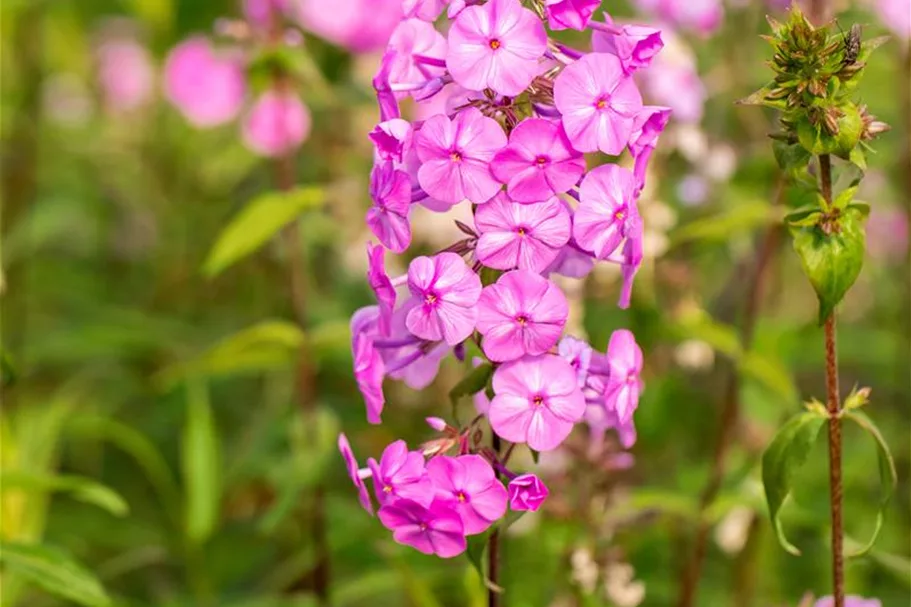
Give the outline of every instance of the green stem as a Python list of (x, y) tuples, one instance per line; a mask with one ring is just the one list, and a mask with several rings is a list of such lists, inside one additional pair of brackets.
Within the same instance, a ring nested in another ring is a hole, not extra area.
[[(498, 586), (501, 555), (500, 554), (500, 540), (499, 531), (494, 531), (489, 538), (488, 547), (488, 570), (487, 577), (491, 585), (488, 589), (488, 607), (498, 607), (501, 605), (500, 598), (500, 593), (493, 588)], [(492, 443), (492, 447), (499, 457), (501, 445), (500, 437), (493, 433)]]

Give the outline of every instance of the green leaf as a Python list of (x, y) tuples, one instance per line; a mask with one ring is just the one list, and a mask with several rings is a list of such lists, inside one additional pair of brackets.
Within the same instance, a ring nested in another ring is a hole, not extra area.
[(866, 156), (861, 146), (857, 146), (852, 149), (849, 155), (848, 160), (863, 171), (865, 172), (867, 168)]
[(879, 506), (874, 531), (870, 540), (856, 551), (846, 556), (855, 557), (864, 555), (872, 549), (882, 528), (885, 510), (897, 485), (897, 474), (894, 461), (887, 444), (879, 430), (870, 418), (861, 411), (855, 409), (843, 411), (843, 416), (855, 422), (868, 434), (874, 439), (877, 447), (879, 473), (881, 489)]
[(0, 542), (0, 561), (7, 572), (18, 574), (28, 581), (37, 585), (53, 595), (90, 607), (106, 607), (112, 603), (97, 578), (71, 557), (59, 549), (44, 545)]
[(116, 516), (124, 516), (129, 512), (129, 508), (122, 496), (112, 489), (89, 478), (72, 475), (56, 475), (16, 470), (1, 472), (0, 477), (0, 486), (4, 491), (10, 489), (22, 489), (27, 491), (50, 492), (58, 491), (68, 493), (74, 499), (99, 507)]
[(480, 278), (483, 286), (488, 286), (495, 283), (504, 272), (502, 270), (498, 270), (490, 268), (483, 266), (480, 273)]
[(276, 368), (287, 367), (295, 361), (299, 351), (304, 342), (304, 334), (296, 324), (280, 320), (266, 320), (225, 338), (195, 358), (184, 362), (177, 363), (163, 369), (156, 374), (156, 379), (163, 387), (169, 387), (186, 378), (212, 377), (256, 373)]
[(785, 171), (788, 175), (795, 176), (799, 174), (803, 174), (807, 169), (811, 156), (801, 145), (794, 144), (790, 144), (776, 139), (773, 143), (773, 151), (777, 162), (781, 169)]
[(793, 417), (782, 426), (763, 455), (762, 460), (762, 476), (770, 517), (780, 543), (785, 550), (794, 555), (799, 555), (800, 551), (786, 539), (779, 516), (781, 507), (790, 493), (793, 480), (797, 472), (806, 461), (816, 440), (819, 431), (826, 422), (828, 418), (811, 412), (805, 412)]
[(845, 189), (837, 195), (833, 203), (834, 208), (841, 209), (847, 208), (852, 201), (857, 190), (857, 186), (853, 186)]
[(453, 406), (457, 405), (459, 400), (464, 397), (473, 395), (485, 389), (493, 374), (494, 368), (490, 363), (484, 363), (473, 369), (457, 384), (453, 387), (449, 393), (449, 397)]
[(185, 487), (185, 531), (188, 539), (194, 543), (202, 543), (212, 534), (218, 522), (221, 496), (220, 455), (217, 432), (215, 427), (206, 385), (203, 380), (191, 380), (187, 386), (187, 414), (182, 437), (181, 462)]
[(748, 97), (740, 99), (735, 102), (738, 105), (755, 105), (769, 107), (782, 110), (787, 109), (787, 104), (786, 99), (775, 99), (771, 100), (767, 98), (778, 85), (773, 81), (749, 95)]
[(757, 228), (780, 220), (780, 215), (776, 208), (764, 201), (758, 200), (754, 200), (735, 206), (724, 212), (710, 215), (685, 224), (670, 233), (671, 244), (675, 246), (694, 241), (727, 241), (733, 233), (751, 231)]
[(7, 388), (16, 383), (17, 375), (15, 368), (6, 352), (0, 349), (0, 387)]
[(856, 208), (849, 207), (842, 212), (837, 220), (836, 227), (827, 235), (820, 226), (791, 226), (794, 248), (800, 258), (803, 269), (815, 290), (819, 301), (819, 325), (823, 324), (856, 280), (862, 268), (865, 248), (865, 237), (862, 212)]
[(223, 230), (204, 263), (203, 273), (210, 278), (215, 276), (239, 260), (257, 250), (274, 236), (286, 225), (297, 218), (302, 212), (320, 207), (325, 197), (322, 189), (317, 187), (304, 187), (285, 192), (271, 192), (258, 197), (248, 204)]

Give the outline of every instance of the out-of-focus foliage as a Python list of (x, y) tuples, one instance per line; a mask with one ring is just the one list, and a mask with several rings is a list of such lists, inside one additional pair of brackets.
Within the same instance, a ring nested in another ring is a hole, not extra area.
[[(108, 108), (97, 85), (95, 49), (111, 29), (130, 32), (148, 48), (158, 71), (168, 49), (194, 32), (209, 32), (218, 17), (238, 14), (233, 2), (161, 0), (4, 1), (0, 7), (3, 159), (2, 274), (2, 414), (0, 418), (0, 578), (4, 606), (84, 605), (274, 607), (315, 605), (310, 521), (315, 487), (324, 485), (333, 606), (472, 606), (484, 604), (483, 584), (467, 559), (438, 561), (393, 543), (384, 529), (360, 509), (334, 445), (342, 427), (360, 454), (376, 456), (395, 437), (416, 444), (430, 435), (422, 418), (448, 410), (458, 369), (446, 367), (428, 391), (390, 390), (388, 406), (413, 413), (391, 416), (384, 426), (369, 426), (350, 369), (347, 322), (352, 310), (371, 302), (364, 277), (366, 186), (372, 156), (366, 134), (376, 118), (369, 82), (378, 57), (354, 56), (307, 35), (305, 55), (291, 57), (312, 85), (303, 92), (314, 123), (295, 165), (299, 191), (276, 196), (271, 165), (243, 148), (236, 125), (195, 131), (161, 98), (159, 75), (151, 101), (124, 113)], [(708, 97), (701, 122), (672, 121), (657, 153), (643, 205), (647, 256), (629, 311), (615, 308), (617, 275), (597, 273), (573, 294), (571, 323), (601, 349), (616, 326), (633, 329), (645, 352), (645, 391), (636, 418), (639, 437), (631, 470), (588, 460), (587, 436), (575, 436), (566, 450), (541, 459), (553, 506), (523, 517), (506, 532), (501, 583), (510, 607), (553, 605), (631, 605), (641, 581), (646, 605), (671, 605), (709, 467), (726, 375), (739, 369), (743, 410), (719, 499), (705, 515), (715, 524), (699, 600), (703, 605), (796, 605), (805, 592), (828, 593), (828, 492), (824, 441), (819, 440), (790, 482), (790, 502), (779, 513), (788, 537), (804, 554), (797, 559), (779, 548), (760, 488), (760, 455), (785, 417), (823, 386), (823, 350), (815, 297), (784, 237), (774, 249), (753, 346), (744, 346), (736, 328), (755, 249), (765, 230), (816, 196), (795, 187), (783, 192), (768, 140), (775, 114), (734, 106), (765, 78), (764, 2), (729, 2), (722, 27), (711, 37), (689, 37)], [(839, 344), (843, 384), (871, 386), (869, 413), (895, 454), (899, 488), (885, 510), (882, 536), (868, 555), (848, 562), (848, 590), (881, 599), (887, 607), (907, 604), (909, 590), (909, 383), (908, 142), (908, 49), (895, 39), (879, 49), (866, 67), (864, 103), (894, 129), (879, 138), (858, 197), (869, 203), (868, 256), (856, 284), (840, 307)], [(845, 424), (845, 508), (850, 551), (863, 545), (877, 526), (880, 490), (876, 444), (853, 424)], [(289, 243), (271, 237), (292, 220), (298, 222), (309, 302), (307, 332), (296, 325), (288, 277)], [(304, 356), (315, 369), (316, 428), (306, 426), (294, 397), (297, 362)], [(414, 218), (417, 248), (432, 252), (452, 221), (427, 213)], [(875, 20), (860, 4), (839, 16), (844, 25)], [(632, 16), (630, 6), (610, 0), (603, 5), (617, 17)]]

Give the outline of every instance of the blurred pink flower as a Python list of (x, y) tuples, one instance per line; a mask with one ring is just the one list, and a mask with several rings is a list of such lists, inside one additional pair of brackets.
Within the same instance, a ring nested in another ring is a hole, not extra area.
[(402, 19), (402, 0), (332, 0), (331, 4), (323, 0), (293, 0), (296, 4), (298, 18), (303, 28), (335, 44), (353, 52), (364, 53), (382, 49), (386, 44), (392, 32)]
[(601, 3), (601, 0), (545, 0), (544, 3), (549, 26), (554, 31), (567, 29), (584, 30), (588, 24), (594, 12)]
[(309, 135), (311, 127), (311, 117), (309, 111), (297, 95), (292, 92), (281, 92), (272, 90), (264, 93), (257, 99), (245, 117), (242, 129), (243, 140), (247, 147), (256, 153), (268, 157), (280, 157), (298, 148)]
[[(882, 607), (882, 603), (877, 599), (867, 599), (854, 595), (845, 596), (845, 607)], [(814, 605), (814, 607), (835, 607), (834, 598), (830, 596), (819, 599)]]
[(882, 261), (899, 262), (903, 259), (909, 245), (909, 239), (907, 215), (905, 211), (896, 207), (884, 207), (880, 205), (872, 205), (871, 212), (866, 225), (868, 250), (871, 257)]
[(290, 6), (290, 0), (243, 0), (242, 6), (243, 14), (246, 20), (252, 25), (259, 28), (269, 28), (278, 16), (287, 12)]
[(187, 39), (171, 50), (164, 67), (164, 87), (167, 98), (193, 125), (200, 128), (213, 127), (233, 120), (241, 111), (246, 91), (245, 75), (241, 62), (233, 56), (218, 54), (204, 37), (198, 36)]
[(692, 30), (704, 35), (714, 32), (720, 25), (723, 19), (724, 9), (721, 0), (633, 0), (638, 9), (658, 19), (676, 27)]
[(637, 75), (641, 80), (643, 90), (649, 101), (670, 108), (675, 122), (690, 123), (697, 123), (702, 119), (707, 92), (697, 70), (696, 62), (691, 50), (682, 43), (678, 38), (665, 31), (665, 50), (655, 57), (649, 69), (641, 71)]
[(116, 112), (125, 112), (141, 106), (149, 100), (153, 91), (155, 76), (153, 64), (148, 50), (137, 41), (126, 38), (113, 38), (102, 43), (96, 50), (96, 57), (98, 64), (98, 80), (106, 108)]
[(911, 3), (907, 0), (875, 0), (874, 8), (884, 26), (888, 28), (899, 38), (905, 41), (911, 40)]

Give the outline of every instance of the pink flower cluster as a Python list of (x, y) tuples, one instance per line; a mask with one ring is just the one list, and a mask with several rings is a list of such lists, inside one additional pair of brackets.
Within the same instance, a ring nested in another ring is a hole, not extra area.
[[(596, 436), (613, 427), (627, 448), (635, 441), (633, 418), (641, 389), (642, 353), (629, 330), (615, 330), (605, 354), (564, 332), (570, 308), (553, 275), (583, 278), (598, 260), (619, 265), (623, 278), (618, 305), (628, 307), (634, 278), (642, 260), (642, 223), (637, 207), (649, 160), (671, 110), (645, 105), (632, 75), (646, 68), (663, 46), (658, 29), (614, 23), (607, 13), (596, 21), (597, 0), (546, 0), (538, 14), (515, 0), (406, 0), (406, 17), (393, 31), (374, 81), (381, 119), (369, 135), (376, 148), (366, 223), (381, 245), (368, 244), (368, 280), (378, 304), (357, 310), (351, 321), (354, 375), (366, 403), (368, 421), (379, 424), (385, 404), (383, 382), (388, 377), (420, 390), (434, 380), (441, 362), (450, 352), (464, 361), (468, 344), (484, 353), (477, 364), (491, 367), (490, 381), (476, 395), (480, 416), (459, 429), (433, 417), (432, 426), (443, 435), (410, 452), (401, 440), (389, 446), (380, 461), (360, 470), (344, 438), (340, 444), (366, 509), (373, 509), (362, 478), (373, 478), (380, 519), (398, 541), (426, 552), (448, 557), (465, 550), (465, 536), (481, 532), (506, 513), (507, 500), (513, 510), (537, 510), (547, 490), (535, 475), (517, 475), (507, 468), (508, 456), (479, 443), (480, 423), (485, 417), (498, 441), (539, 451), (556, 450), (578, 422), (587, 421)], [(474, 226), (456, 221), (455, 242), (435, 254), (412, 259), (404, 276), (390, 277), (385, 270), (385, 253), (405, 253), (411, 242), (410, 214), (415, 204), (443, 212), (458, 204), (471, 205)], [(547, 30), (592, 30), (594, 52), (583, 52), (553, 40)], [(404, 100), (446, 109), (423, 120), (406, 121), (400, 106)], [(612, 162), (600, 164), (584, 155), (599, 152), (612, 157), (629, 155), (631, 169)], [(448, 26), (445, 37), (433, 24), (445, 9)]]
[[(243, 142), (254, 153), (267, 157), (278, 157), (293, 152), (308, 138), (311, 127), (311, 118), (309, 110), (289, 83), (280, 85), (275, 83), (248, 104), (248, 85), (245, 71), (249, 54), (238, 48), (217, 49), (205, 36), (194, 36), (177, 45), (168, 55), (164, 69), (164, 88), (167, 99), (177, 108), (190, 124), (197, 128), (211, 128), (231, 122), (243, 113), (240, 129)], [(270, 44), (273, 28), (281, 28), (282, 10), (286, 9), (282, 0), (270, 0), (270, 2), (246, 2), (244, 6), (247, 23), (252, 31), (256, 32), (255, 40)]]

